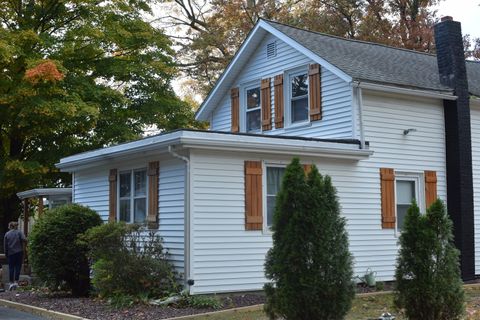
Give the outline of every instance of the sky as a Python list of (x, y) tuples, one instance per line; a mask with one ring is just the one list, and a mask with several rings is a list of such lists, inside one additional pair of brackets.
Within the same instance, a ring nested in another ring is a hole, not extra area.
[(472, 38), (476, 38), (480, 37), (480, 0), (446, 0), (441, 2), (438, 8), (437, 17), (449, 16), (453, 16), (453, 20), (461, 22), (463, 35), (470, 34)]

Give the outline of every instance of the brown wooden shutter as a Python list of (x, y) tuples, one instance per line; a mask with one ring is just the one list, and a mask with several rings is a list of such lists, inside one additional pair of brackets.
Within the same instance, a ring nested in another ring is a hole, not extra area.
[(245, 161), (245, 230), (262, 230), (263, 225), (262, 200), (262, 165), (261, 161)]
[(425, 178), (425, 199), (427, 209), (436, 199), (437, 201), (437, 176), (435, 171), (426, 171), (424, 172)]
[(265, 130), (270, 130), (272, 129), (271, 108), (271, 101), (270, 82), (270, 78), (266, 78), (268, 79), (262, 79), (261, 84), (261, 102), (262, 108), (261, 106), (262, 112), (261, 110), (262, 116), (262, 130), (267, 131)]
[(395, 224), (396, 220), (395, 215), (395, 190), (394, 186), (395, 182), (395, 177), (394, 170), (389, 168), (380, 168), (381, 188), (381, 198), (382, 220), (382, 228), (389, 228), (387, 229), (395, 228)]
[(322, 105), (321, 96), (321, 68), (319, 64), (313, 64), (309, 66), (309, 97), (310, 121), (322, 120), (322, 116), (321, 103)]
[(312, 164), (304, 164), (303, 167), (305, 175), (308, 175), (312, 169)]
[(283, 78), (283, 74), (281, 74), (274, 77), (274, 99), (275, 121), (275, 128), (283, 128), (284, 126), (284, 99)]
[(239, 106), (239, 88), (232, 88), (231, 91), (231, 131), (234, 132), (239, 132), (239, 115), (240, 117), (239, 111), (240, 113)]
[(158, 216), (159, 212), (158, 205), (159, 178), (159, 161), (149, 162), (148, 169), (148, 205), (147, 224), (149, 229), (158, 229)]
[(111, 169), (109, 173), (109, 222), (113, 222), (116, 221), (117, 209), (117, 169)]

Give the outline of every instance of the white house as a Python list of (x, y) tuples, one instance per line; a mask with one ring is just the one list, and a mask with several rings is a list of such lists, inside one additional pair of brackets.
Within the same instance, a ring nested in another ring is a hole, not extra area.
[(263, 20), (257, 23), (197, 113), (197, 119), (210, 121), (210, 131), (178, 130), (127, 143), (62, 158), (57, 167), (73, 174), (73, 201), (91, 207), (105, 219), (145, 223), (148, 229), (157, 229), (192, 294), (254, 290), (261, 289), (265, 281), (263, 268), (265, 255), (272, 242), (269, 227), (276, 194), (285, 166), (297, 155), (305, 165), (316, 164), (321, 173), (330, 175), (337, 190), (343, 214), (346, 218), (355, 273), (362, 275), (368, 267), (373, 269), (381, 280), (393, 280), (398, 238), (408, 205), (414, 197), (423, 209), (437, 197), (446, 200), (454, 223), (457, 244), (462, 253), (462, 276), (470, 280), (480, 273), (480, 130), (480, 63), (464, 60), (460, 24), (449, 18), (436, 26), (438, 56), (330, 36)]

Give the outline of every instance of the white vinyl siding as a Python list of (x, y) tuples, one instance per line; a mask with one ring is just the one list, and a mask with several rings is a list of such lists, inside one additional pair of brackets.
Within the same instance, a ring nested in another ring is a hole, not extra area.
[(475, 274), (480, 274), (480, 106), (471, 106), (471, 130), (472, 152), (472, 170), (473, 182), (474, 204), (474, 223), (475, 253)]
[[(179, 273), (184, 273), (184, 206), (185, 166), (184, 162), (176, 159), (172, 159), (164, 160), (160, 159), (159, 182), (159, 230), (158, 234), (163, 238), (163, 242), (170, 255), (169, 259), (172, 261)], [(75, 202), (89, 207), (98, 212), (104, 221), (108, 222), (109, 200), (109, 189), (108, 176), (110, 167), (100, 167), (94, 170), (82, 171), (75, 172), (75, 177), (73, 191), (75, 198)], [(111, 168), (117, 168), (120, 172), (131, 169), (141, 167), (145, 167), (149, 161), (154, 161), (159, 159), (144, 159), (140, 158), (134, 161), (117, 163), (112, 161)]]
[[(322, 68), (321, 80), (322, 84), (322, 120), (312, 122), (302, 126), (289, 128), (286, 121), (284, 129), (275, 129), (274, 123), (271, 130), (261, 132), (267, 134), (324, 138), (353, 138), (352, 97), (352, 86), (324, 68)], [(273, 77), (277, 75), (299, 67), (305, 67), (314, 62), (306, 56), (284, 42), (272, 35), (267, 35), (247, 63), (232, 87), (239, 87), (257, 80), (259, 86), (261, 79), (272, 78), (271, 96), (272, 124), (274, 117), (274, 100)], [(231, 113), (230, 94), (228, 93), (221, 100), (219, 104), (212, 113), (210, 128), (214, 131), (231, 131)], [(275, 40), (277, 44), (277, 55), (272, 58), (266, 59), (266, 45)], [(241, 113), (240, 117), (241, 129), (245, 133), (245, 115)], [(285, 88), (288, 78), (285, 73), (284, 78), (284, 98), (288, 96)], [(286, 101), (284, 105), (285, 112), (289, 112)]]
[[(438, 195), (441, 199), (446, 200), (445, 157), (443, 106), (441, 100), (407, 100), (400, 97), (374, 96), (364, 92), (364, 119), (366, 139), (374, 153), (369, 159), (358, 161), (312, 158), (300, 159), (304, 163), (315, 163), (322, 174), (330, 175), (337, 190), (342, 211), (342, 215), (346, 217), (351, 249), (355, 260), (355, 273), (362, 276), (369, 267), (376, 272), (379, 280), (393, 280), (397, 250), (398, 233), (393, 229), (382, 229), (379, 167), (393, 168), (397, 171), (422, 174), (425, 170), (436, 170)], [(191, 151), (192, 174), (191, 251), (191, 278), (195, 280), (195, 285), (190, 288), (194, 294), (214, 292), (257, 290), (262, 288), (264, 283), (264, 263), (265, 255), (271, 246), (271, 234), (261, 231), (245, 231), (244, 174), (244, 160), (261, 160), (265, 163), (288, 163), (292, 158), (269, 155)], [(416, 128), (416, 132), (403, 136), (403, 129)]]

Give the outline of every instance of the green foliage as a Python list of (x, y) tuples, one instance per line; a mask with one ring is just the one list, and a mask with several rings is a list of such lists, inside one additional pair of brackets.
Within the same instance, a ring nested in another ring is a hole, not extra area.
[(335, 189), (332, 185), (330, 177), (320, 175), (314, 165), (306, 180), (303, 168), (296, 157), (286, 169), (281, 189), (278, 194), (273, 221), (273, 246), (268, 252), (265, 265), (266, 278), (273, 282), (264, 287), (267, 298), (265, 309), (270, 318), (322, 320), (343, 319), (350, 307), (354, 296), (354, 286), (352, 280), (352, 259), (349, 249), (348, 237), (345, 228), (345, 219), (340, 216), (340, 211)]
[(420, 214), (420, 211), (415, 201), (408, 210), (400, 240), (401, 247), (397, 261), (395, 297), (395, 303), (398, 308), (405, 309), (406, 316), (412, 320), (449, 320), (460, 319), (464, 311), (464, 304), (465, 300), (459, 268), (459, 251), (453, 246), (452, 223), (446, 212), (445, 206), (441, 200), (436, 200), (430, 207), (425, 215)]
[(59, 182), (69, 184), (70, 174), (61, 173), (53, 166), (62, 157), (91, 149), (138, 138), (147, 127), (153, 126), (165, 130), (196, 126), (191, 106), (179, 99), (172, 90), (171, 81), (176, 74), (171, 43), (160, 28), (156, 27), (147, 20), (155, 1), (133, 0), (74, 0), (16, 1), (0, 0), (0, 228), (18, 216), (19, 208), (16, 192), (39, 186), (56, 186)]
[(102, 221), (98, 214), (94, 211), (88, 208), (75, 204), (70, 204), (46, 211), (43, 217), (36, 222), (29, 237), (29, 257), (36, 275), (52, 289), (55, 290), (61, 286), (72, 291), (72, 294), (76, 296), (84, 296), (88, 295), (90, 284), (90, 280), (89, 276), (90, 272), (86, 247), (76, 242), (78, 236), (82, 234), (90, 228), (100, 225)]
[(190, 307), (200, 309), (219, 309), (223, 306), (221, 302), (216, 296), (198, 295), (191, 295), (186, 292), (181, 294), (181, 299), (174, 304), (178, 307)]
[(163, 247), (161, 238), (153, 233), (142, 232), (138, 225), (130, 225), (120, 222), (104, 224), (91, 229), (79, 240), (90, 248), (89, 255), (94, 262), (93, 267), (93, 285), (101, 297), (108, 297), (118, 302), (113, 304), (119, 304), (126, 297), (135, 297), (135, 299), (145, 296), (152, 298), (164, 297), (174, 292), (178, 292), (180, 288), (176, 280), (176, 275), (171, 264), (167, 260), (167, 254)]

